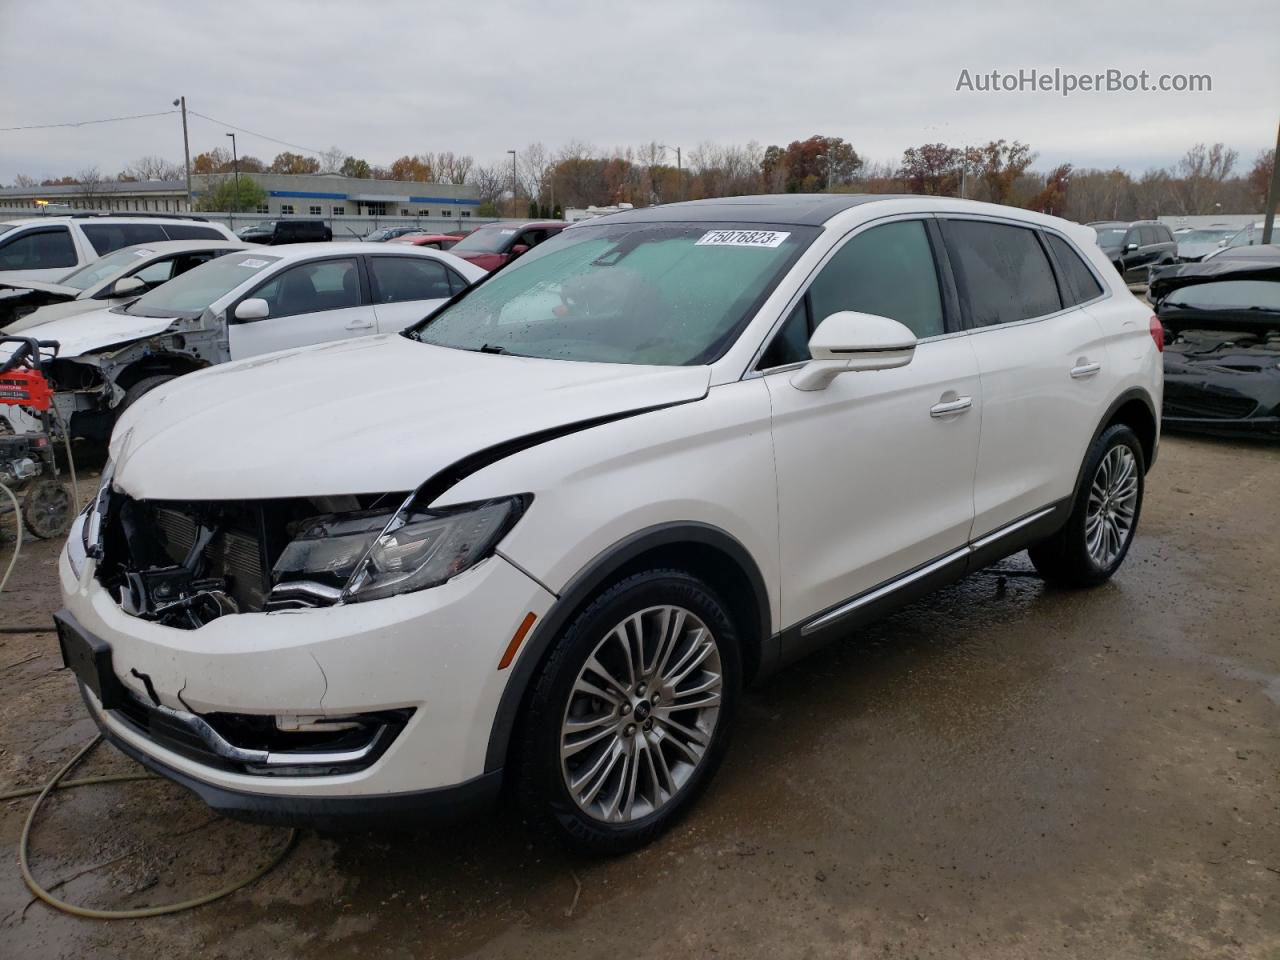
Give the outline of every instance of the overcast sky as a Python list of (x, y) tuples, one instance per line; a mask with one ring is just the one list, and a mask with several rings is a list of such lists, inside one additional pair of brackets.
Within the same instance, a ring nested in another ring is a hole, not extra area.
[[(783, 143), (817, 133), (843, 137), (869, 159), (898, 161), (904, 148), (935, 140), (960, 145), (1004, 137), (1032, 144), (1041, 170), (1060, 162), (1141, 170), (1173, 163), (1191, 143), (1222, 141), (1237, 149), (1246, 170), (1259, 150), (1273, 146), (1280, 109), (1280, 4), (1274, 0), (1141, 4), (1077, 0), (1044, 14), (1010, 0), (854, 2), (850, 0), (651, 0), (641, 3), (564, 0), (471, 3), (287, 0), (260, 3), (0, 1), (0, 128), (164, 111), (182, 93), (191, 108), (222, 122), (191, 118), (191, 154), (226, 144), (227, 123), (321, 151), (333, 145), (380, 165), (407, 153), (453, 149), (489, 163), (534, 140), (555, 147), (575, 138), (603, 149), (655, 141), (690, 149), (701, 141)], [(73, 173), (93, 164), (112, 174), (145, 153), (182, 160), (181, 122), (177, 114), (76, 128), (0, 132), (0, 184), (20, 173), (41, 177)], [(960, 74), (1021, 69), (1208, 74), (1213, 78), (1210, 93), (957, 93)], [(242, 133), (239, 149), (268, 161), (285, 146)]]

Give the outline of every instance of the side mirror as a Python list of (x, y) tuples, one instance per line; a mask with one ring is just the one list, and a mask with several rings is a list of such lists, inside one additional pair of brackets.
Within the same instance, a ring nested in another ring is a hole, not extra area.
[(515, 244), (510, 251), (510, 255), (512, 258), (517, 257), (527, 252), (531, 248), (527, 245), (523, 244)]
[(883, 316), (850, 311), (842, 311), (830, 315), (820, 323), (809, 341), (809, 349), (813, 359), (793, 376), (791, 383), (797, 389), (811, 391), (825, 389), (836, 376), (842, 373), (886, 370), (904, 366), (911, 361), (918, 339), (904, 324)]
[(261, 298), (250, 298), (240, 302), (235, 309), (234, 314), (236, 320), (240, 322), (251, 322), (266, 319), (269, 315), (269, 306), (266, 300)]
[(1135, 242), (1131, 242), (1125, 245), (1125, 252), (1130, 252), (1135, 251), (1139, 249), (1139, 244)]
[(110, 293), (111, 298), (130, 296), (144, 292), (146, 288), (146, 283), (136, 276), (118, 278), (112, 285)]

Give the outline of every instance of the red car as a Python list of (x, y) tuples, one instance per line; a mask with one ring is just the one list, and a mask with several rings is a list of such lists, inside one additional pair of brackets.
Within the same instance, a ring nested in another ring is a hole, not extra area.
[(492, 271), (566, 228), (569, 224), (563, 221), (530, 221), (498, 223), (484, 226), (471, 233), (451, 248), (450, 252), (469, 261), (485, 270)]
[(387, 242), (420, 246), (447, 251), (464, 238), (460, 235), (419, 233), (421, 234), (409, 234), (393, 239)]

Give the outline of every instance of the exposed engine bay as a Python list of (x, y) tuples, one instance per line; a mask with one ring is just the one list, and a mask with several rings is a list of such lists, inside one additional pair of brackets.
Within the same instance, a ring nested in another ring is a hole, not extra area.
[(346, 515), (399, 504), (405, 494), (392, 494), (248, 501), (145, 501), (106, 491), (97, 506), (102, 518), (96, 546), (86, 542), (86, 549), (99, 555), (97, 578), (128, 614), (177, 628), (193, 630), (223, 615), (318, 605), (313, 601), (272, 599), (278, 560), (299, 532), (332, 515)]

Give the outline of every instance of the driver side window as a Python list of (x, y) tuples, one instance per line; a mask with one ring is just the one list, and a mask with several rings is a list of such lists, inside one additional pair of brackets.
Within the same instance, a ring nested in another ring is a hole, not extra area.
[(907, 220), (877, 226), (860, 233), (844, 244), (820, 271), (767, 350), (759, 366), (763, 369), (809, 360), (808, 341), (815, 327), (828, 316), (839, 311), (854, 311), (887, 317), (903, 323), (920, 339), (945, 333), (941, 294), (931, 244), (923, 220)]
[(249, 296), (267, 300), (270, 318), (293, 316), (349, 307), (360, 306), (361, 300), (358, 268), (355, 259), (336, 259), (298, 265), (284, 270)]

